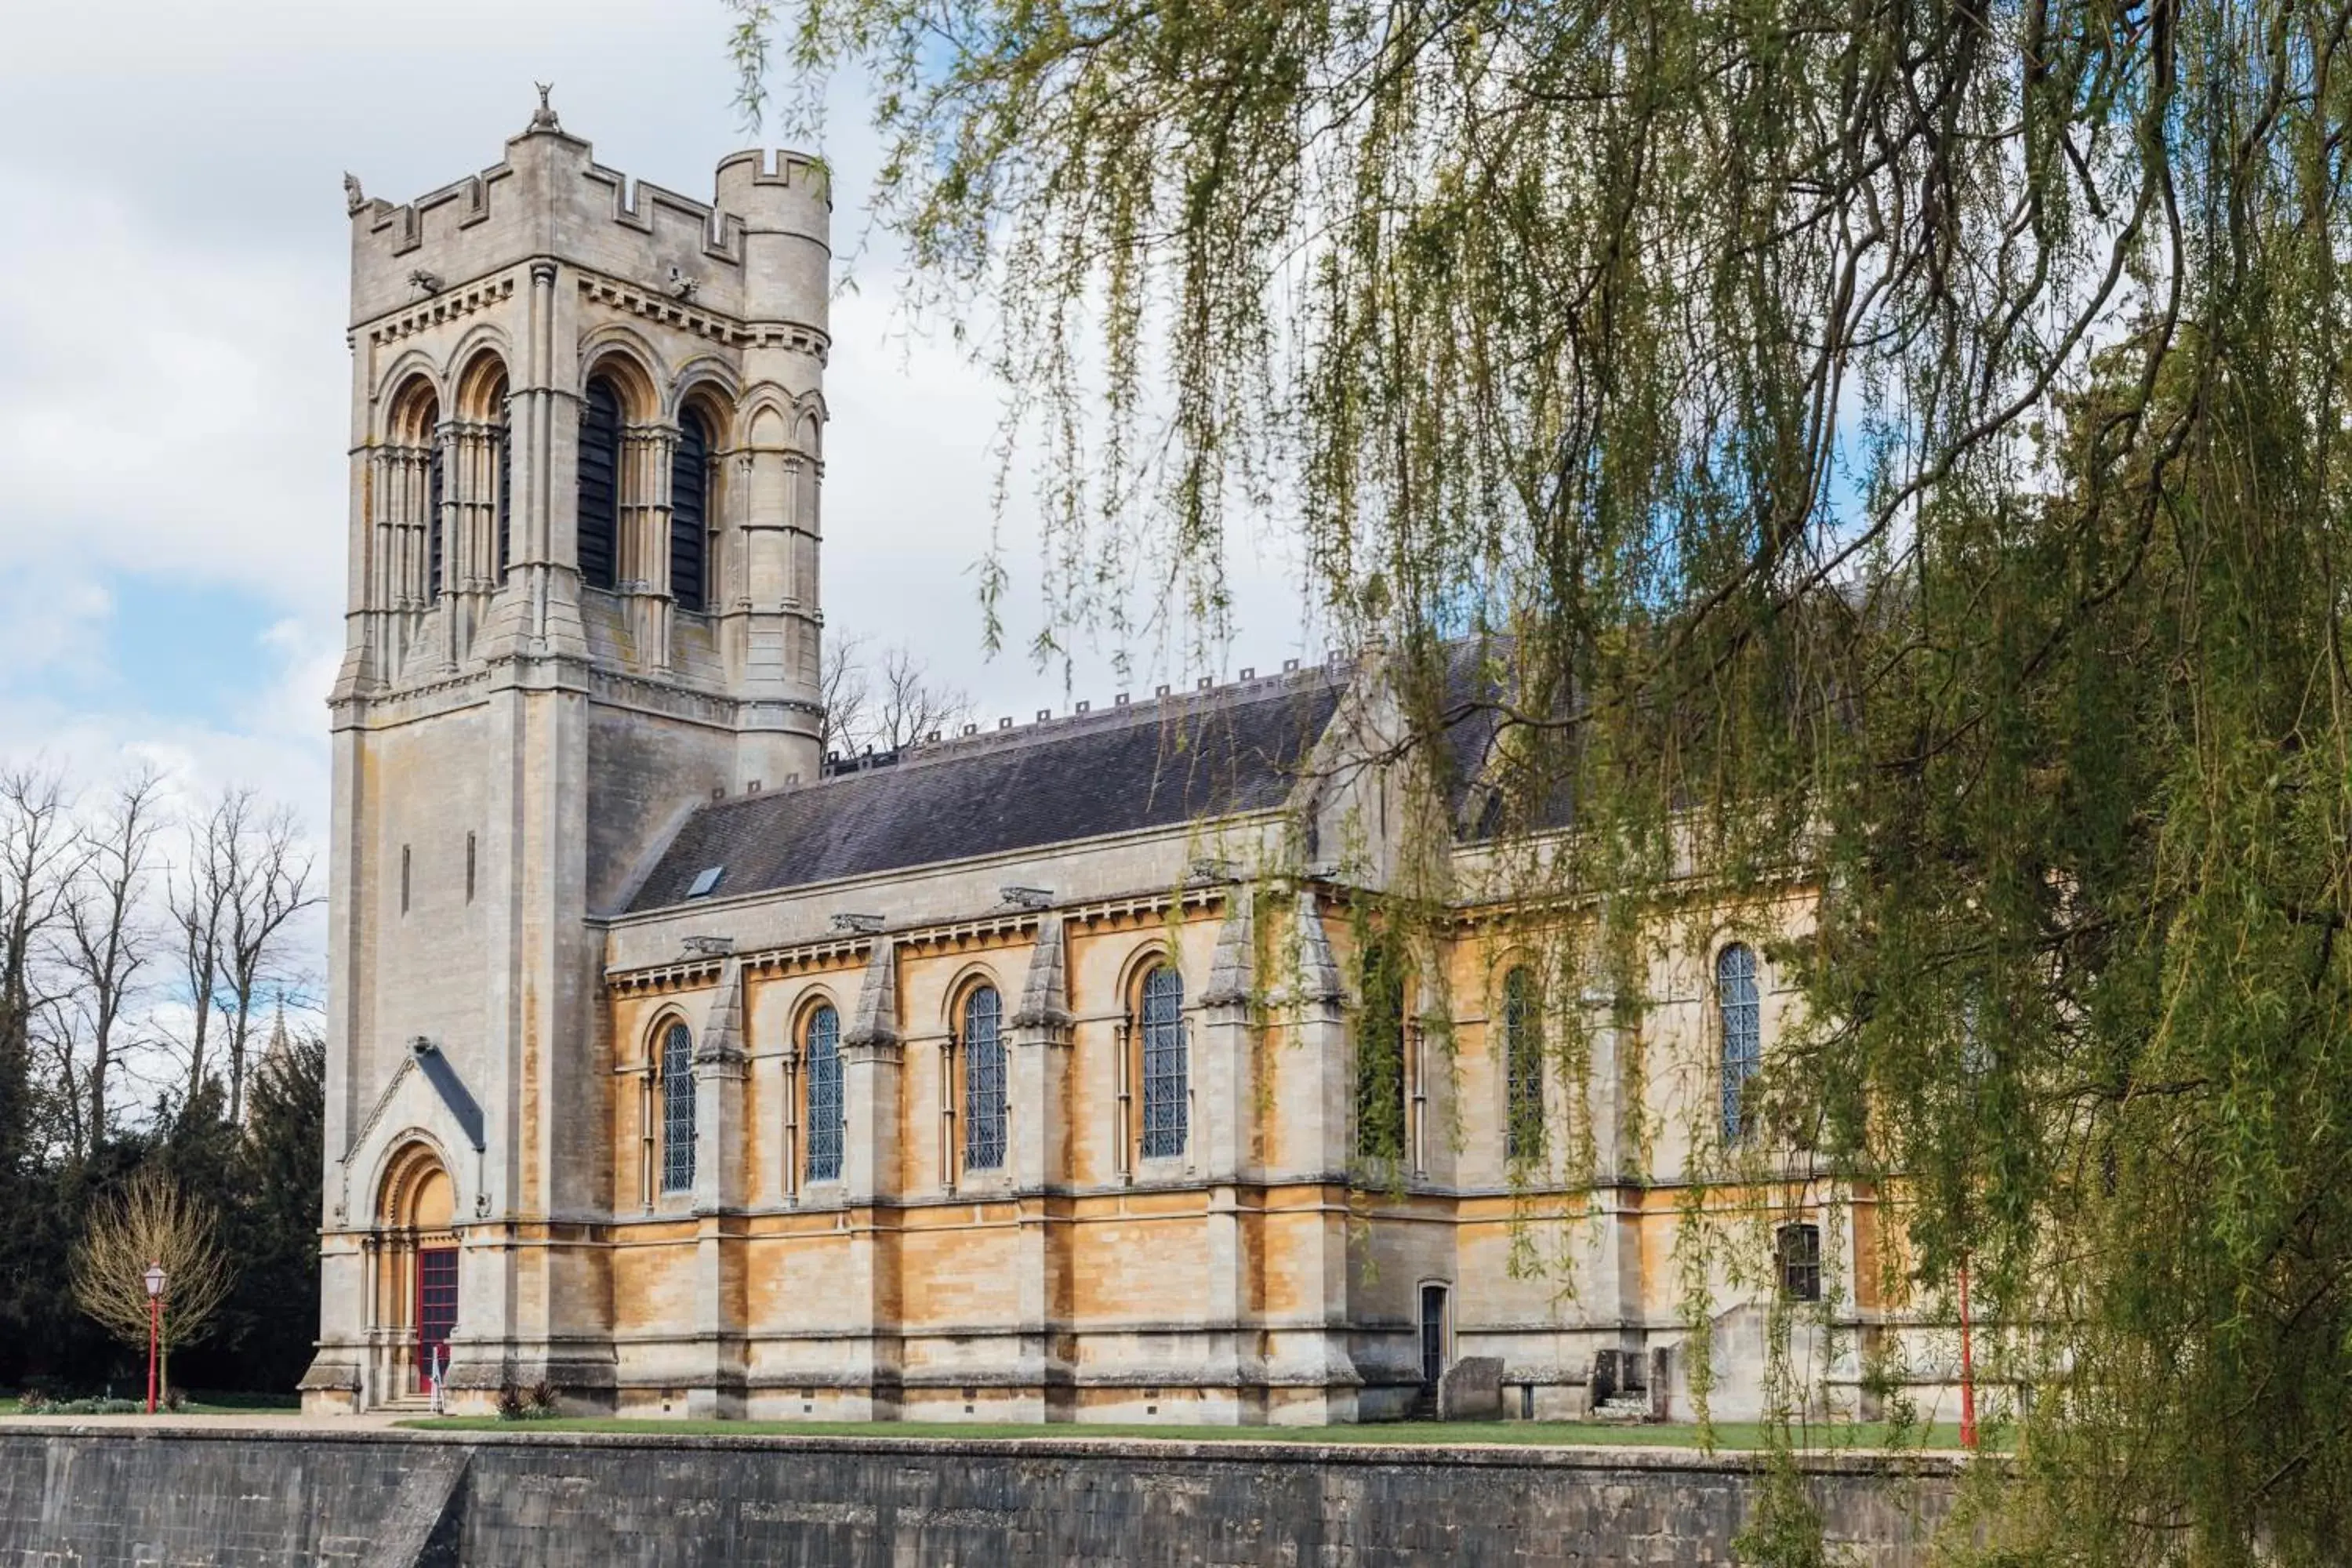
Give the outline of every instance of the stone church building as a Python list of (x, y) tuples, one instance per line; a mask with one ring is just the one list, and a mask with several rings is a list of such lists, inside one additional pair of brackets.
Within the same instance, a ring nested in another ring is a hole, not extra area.
[[(349, 641), (333, 692), (329, 1063), (320, 1332), (306, 1408), (488, 1407), (502, 1385), (551, 1382), (573, 1409), (753, 1417), (1304, 1424), (1377, 1419), (1424, 1409), (1451, 1368), (1493, 1358), (1507, 1416), (1689, 1413), (1677, 1228), (1698, 1140), (1737, 1132), (1738, 1084), (1771, 1046), (1784, 998), (1756, 937), (1707, 916), (1663, 949), (1635, 1026), (1594, 1028), (1581, 1076), (1543, 1049), (1592, 998), (1549, 996), (1507, 913), (1465, 893), (1444, 942), (1399, 966), (1372, 965), (1358, 895), (1387, 875), (1416, 808), (1476, 818), (1464, 798), (1423, 803), (1383, 742), (1397, 723), (1377, 655), (1270, 670), (929, 739), (894, 756), (829, 760), (819, 750), (830, 207), (823, 170), (796, 154), (736, 153), (695, 199), (604, 169), (544, 104), (497, 164), (401, 206), (348, 189), (352, 240)], [(1895, 1318), (1856, 1262), (1874, 1220), (1868, 1194), (1821, 1184), (1768, 1281), (1711, 1280), (1718, 1416), (1754, 1409), (1766, 1302), (1830, 1293), (1838, 1328), (1811, 1341), (1831, 1387), (1859, 1390), (1859, 1344)], [(1474, 889), (1496, 850), (1465, 826), (1450, 838), (1456, 885)], [(1589, 1178), (1545, 1184), (1572, 1126), (1586, 1129)]]

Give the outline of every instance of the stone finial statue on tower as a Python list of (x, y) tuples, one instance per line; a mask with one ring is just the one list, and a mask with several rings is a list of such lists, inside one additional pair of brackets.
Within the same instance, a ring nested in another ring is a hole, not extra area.
[(534, 82), (540, 100), (538, 108), (534, 110), (528, 130), (532, 132), (561, 132), (561, 126), (557, 116), (551, 104), (552, 83)]

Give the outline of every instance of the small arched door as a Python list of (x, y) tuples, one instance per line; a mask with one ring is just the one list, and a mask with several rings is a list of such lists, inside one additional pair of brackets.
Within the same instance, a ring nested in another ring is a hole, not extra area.
[(392, 1397), (433, 1394), (446, 1372), (459, 1307), (458, 1239), (454, 1229), (455, 1191), (446, 1170), (431, 1150), (419, 1143), (404, 1152), (386, 1174), (380, 1210), (374, 1303), (385, 1363), (380, 1386)]

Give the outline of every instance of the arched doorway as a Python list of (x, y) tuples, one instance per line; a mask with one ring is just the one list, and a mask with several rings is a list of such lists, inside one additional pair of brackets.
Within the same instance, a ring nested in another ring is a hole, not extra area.
[(458, 1319), (458, 1240), (454, 1227), (455, 1189), (446, 1169), (432, 1148), (418, 1142), (404, 1148), (389, 1166), (381, 1189), (374, 1241), (373, 1302), (379, 1375), (373, 1381), (379, 1401), (431, 1396), (449, 1361), (449, 1341)]

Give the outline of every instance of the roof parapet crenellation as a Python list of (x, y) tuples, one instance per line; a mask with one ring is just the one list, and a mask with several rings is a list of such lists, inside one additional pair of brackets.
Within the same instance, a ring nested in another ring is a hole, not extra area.
[[(362, 326), (535, 258), (554, 257), (617, 281), (692, 300), (697, 309), (743, 321), (794, 321), (823, 326), (823, 300), (809, 298), (811, 279), (824, 279), (829, 272), (830, 184), (822, 162), (804, 153), (753, 150), (737, 153), (719, 163), (712, 200), (697, 199), (595, 163), (591, 143), (562, 130), (543, 100), (527, 130), (507, 141), (501, 162), (400, 205), (366, 195), (357, 176), (344, 175), (345, 202), (352, 225), (352, 324)], [(774, 259), (756, 257), (762, 236), (789, 248)]]

